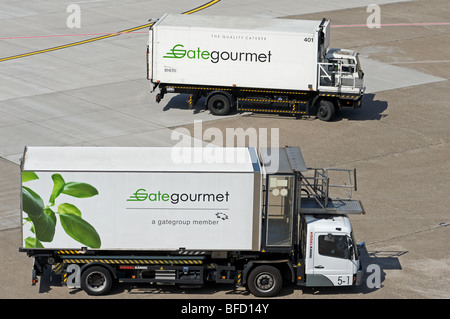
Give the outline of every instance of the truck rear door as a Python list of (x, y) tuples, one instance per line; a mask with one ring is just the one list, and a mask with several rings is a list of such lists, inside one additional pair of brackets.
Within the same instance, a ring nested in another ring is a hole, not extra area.
[(148, 80), (152, 80), (153, 78), (153, 71), (152, 73), (153, 67), (153, 47), (154, 49), (153, 42), (153, 30), (151, 27), (149, 30), (149, 37), (147, 45), (146, 57), (147, 77)]
[(313, 257), (314, 275), (320, 275), (324, 276), (330, 280), (334, 286), (341, 286), (352, 285), (353, 275), (353, 262), (349, 259), (351, 254), (348, 241), (348, 237), (344, 234), (336, 234), (320, 232), (316, 232), (314, 237), (315, 241)]

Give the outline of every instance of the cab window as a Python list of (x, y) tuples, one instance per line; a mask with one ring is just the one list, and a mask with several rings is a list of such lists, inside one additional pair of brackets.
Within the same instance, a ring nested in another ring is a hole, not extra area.
[(326, 234), (328, 235), (319, 235), (319, 254), (325, 256), (333, 257), (338, 258), (348, 259), (350, 255), (348, 241), (346, 236), (338, 235)]
[(355, 71), (355, 61), (351, 59), (345, 59), (343, 60), (344, 64), (342, 68), (342, 71), (346, 73), (354, 73)]

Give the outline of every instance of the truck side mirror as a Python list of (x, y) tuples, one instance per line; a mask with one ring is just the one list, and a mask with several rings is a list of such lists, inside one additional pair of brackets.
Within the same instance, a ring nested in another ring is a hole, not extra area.
[(347, 237), (348, 245), (348, 259), (353, 260), (354, 248), (353, 242), (351, 238), (352, 237)]
[(357, 249), (358, 247), (357, 251), (359, 256), (361, 255), (361, 250), (364, 246), (365, 248), (365, 242), (361, 242), (361, 243), (357, 245)]

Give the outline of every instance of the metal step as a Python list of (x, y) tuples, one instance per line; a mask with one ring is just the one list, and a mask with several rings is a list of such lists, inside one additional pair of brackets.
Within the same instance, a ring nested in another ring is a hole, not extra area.
[(156, 271), (155, 272), (155, 280), (175, 280), (176, 278), (176, 274), (175, 270), (158, 270)]
[(316, 199), (310, 198), (312, 199), (302, 199), (300, 207), (300, 213), (305, 214), (365, 214), (364, 208), (362, 204), (359, 200), (338, 200), (334, 199), (332, 200), (328, 200), (328, 204), (326, 207), (323, 203), (319, 203)]

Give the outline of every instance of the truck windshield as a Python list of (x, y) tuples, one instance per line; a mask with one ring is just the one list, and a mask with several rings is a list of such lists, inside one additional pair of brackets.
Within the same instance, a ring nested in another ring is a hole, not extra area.
[(352, 250), (353, 249), (354, 256), (355, 260), (358, 260), (359, 258), (359, 253), (358, 248), (356, 244), (356, 242), (352, 231), (351, 235), (351, 239), (353, 244)]
[(363, 77), (363, 73), (361, 69), (361, 65), (359, 59), (359, 54), (357, 54), (356, 57), (356, 67), (358, 74), (358, 76), (361, 80)]

